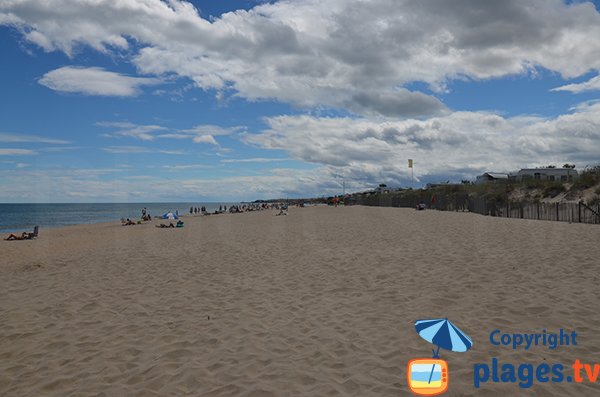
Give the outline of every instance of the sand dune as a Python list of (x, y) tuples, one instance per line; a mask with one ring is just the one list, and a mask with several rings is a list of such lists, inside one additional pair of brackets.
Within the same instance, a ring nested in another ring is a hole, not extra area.
[[(525, 394), (515, 383), (484, 383), (479, 390), (473, 387), (473, 364), (490, 362), (492, 357), (510, 363), (570, 363), (578, 358), (587, 362), (599, 361), (600, 325), (598, 285), (600, 249), (600, 228), (593, 225), (491, 218), (470, 214), (390, 208), (348, 207), (315, 207), (300, 209), (292, 208), (289, 215), (277, 217), (273, 211), (204, 217), (187, 217), (184, 229), (158, 229), (153, 223), (124, 227), (116, 223), (43, 230), (36, 241), (0, 242), (0, 396), (409, 396), (405, 367), (411, 358), (430, 357), (432, 346), (415, 333), (414, 320), (446, 316), (472, 337), (474, 346), (467, 353), (440, 352), (451, 368), (448, 396), (500, 396)], [(491, 346), (488, 334), (497, 328), (507, 332), (536, 332), (563, 329), (579, 333), (578, 345), (551, 350), (540, 346), (527, 351)], [(525, 393), (534, 396), (597, 395), (600, 383), (536, 383)]]

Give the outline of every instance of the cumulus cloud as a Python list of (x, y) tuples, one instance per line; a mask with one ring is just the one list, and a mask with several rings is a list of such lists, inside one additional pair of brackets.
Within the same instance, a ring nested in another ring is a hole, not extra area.
[[(589, 37), (600, 37), (600, 16), (592, 3), (578, 2), (567, 4), (560, 0), (505, 1), (453, 0), (446, 1), (378, 0), (366, 2), (358, 0), (305, 0), (264, 3), (250, 10), (231, 11), (211, 20), (203, 19), (191, 3), (178, 0), (97, 0), (93, 2), (61, 0), (13, 0), (0, 4), (0, 23), (19, 29), (25, 39), (48, 51), (60, 50), (72, 56), (79, 46), (90, 46), (101, 52), (118, 52), (130, 58), (141, 73), (187, 77), (202, 89), (213, 89), (250, 99), (271, 98), (301, 106), (325, 106), (344, 109), (364, 115), (376, 114), (405, 117), (438, 115), (444, 112), (445, 106), (431, 94), (407, 91), (406, 84), (424, 81), (433, 91), (444, 91), (454, 78), (486, 79), (526, 73), (541, 67), (557, 72), (566, 78), (579, 76), (591, 70), (600, 70), (600, 42)], [(111, 90), (94, 85), (82, 87), (72, 79), (48, 79), (48, 85), (78, 92), (98, 92), (102, 95), (132, 95), (141, 82), (126, 76), (104, 75), (109, 84), (119, 77), (126, 79)], [(97, 76), (101, 70), (90, 69)]]
[(320, 118), (308, 116), (284, 116), (267, 118), (268, 129), (258, 134), (245, 135), (246, 142), (266, 149), (281, 150), (288, 153), (291, 158), (320, 165), (326, 174), (366, 183), (383, 181), (406, 185), (410, 177), (406, 164), (409, 157), (415, 161), (415, 175), (421, 179), (436, 180), (471, 178), (484, 171), (513, 171), (521, 167), (538, 166), (550, 163), (562, 164), (568, 162), (583, 165), (596, 162), (600, 140), (600, 103), (594, 103), (577, 109), (572, 113), (552, 118), (532, 117), (518, 117), (506, 118), (494, 113), (474, 112), (457, 112), (444, 116), (424, 120), (410, 119), (398, 121), (374, 121), (366, 119), (340, 118)]
[(582, 83), (564, 85), (553, 89), (550, 91), (567, 91), (573, 93), (579, 93), (587, 91), (600, 90), (600, 76), (596, 76)]
[(39, 81), (39, 83), (53, 90), (62, 92), (84, 94), (84, 95), (107, 96), (127, 97), (139, 95), (141, 86), (159, 84), (161, 80), (154, 78), (132, 77), (109, 71), (96, 67), (81, 67), (66, 66), (51, 71), (45, 74)]
[[(0, 178), (7, 181), (1, 193), (4, 200), (44, 197), (44, 201), (101, 200), (125, 201), (132, 199), (162, 201), (191, 199), (218, 200), (251, 200), (259, 198), (320, 196), (341, 193), (343, 184), (347, 191), (362, 191), (383, 182), (393, 186), (406, 186), (411, 182), (406, 160), (411, 157), (415, 162), (415, 175), (419, 180), (435, 182), (471, 178), (484, 171), (513, 171), (520, 168), (553, 164), (576, 163), (579, 169), (597, 162), (600, 143), (600, 103), (589, 102), (573, 109), (570, 113), (552, 117), (529, 116), (509, 117), (487, 112), (459, 112), (427, 119), (383, 120), (343, 117), (316, 117), (305, 115), (272, 117), (267, 119), (268, 128), (258, 133), (246, 133), (241, 135), (246, 143), (287, 155), (289, 159), (313, 163), (311, 169), (265, 168), (260, 174), (218, 178), (192, 177), (187, 172), (208, 167), (202, 164), (175, 164), (156, 166), (151, 174), (106, 180), (106, 173), (71, 170), (35, 170), (30, 166), (22, 169), (0, 170)], [(136, 146), (113, 146), (104, 148), (106, 152), (118, 154), (155, 153), (176, 154), (172, 151)], [(263, 158), (223, 159), (221, 163), (251, 162), (261, 163)], [(174, 171), (178, 172), (179, 178), (172, 177)], [(31, 193), (30, 186), (36, 186), (36, 191)], [(169, 174), (160, 176), (159, 169)]]

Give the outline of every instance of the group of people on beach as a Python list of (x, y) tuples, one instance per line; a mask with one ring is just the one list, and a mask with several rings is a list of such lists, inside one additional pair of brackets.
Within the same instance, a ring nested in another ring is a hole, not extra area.
[(189, 211), (190, 215), (199, 215), (197, 214), (205, 215), (229, 213), (240, 213), (252, 211), (257, 211), (269, 209), (274, 208), (279, 209), (280, 205), (276, 203), (275, 204), (267, 203), (252, 203), (252, 204), (230, 205), (232, 206), (223, 205), (219, 205), (219, 208), (214, 210), (212, 213), (208, 212), (205, 206), (197, 207), (190, 207)]
[[(278, 209), (281, 211), (277, 215), (287, 214), (287, 204), (273, 203), (252, 203), (250, 204), (230, 205), (229, 207), (226, 205), (219, 205), (219, 209), (215, 209), (213, 213), (208, 212), (206, 206), (195, 207), (195, 206), (190, 207), (189, 211), (190, 215), (206, 215), (221, 214), (229, 212), (230, 213), (240, 213), (273, 209)], [(141, 221), (151, 221), (152, 218), (146, 207), (141, 209)], [(183, 227), (183, 222), (179, 221), (177, 225), (172, 224), (174, 223), (156, 225), (156, 227)], [(122, 219), (122, 225), (133, 225), (137, 223), (128, 218), (127, 219)], [(178, 211), (176, 211), (174, 215), (179, 216)]]
[(191, 215), (201, 214), (203, 215), (207, 213), (206, 207), (204, 206), (200, 206), (202, 207), (190, 207), (190, 211), (189, 211)]

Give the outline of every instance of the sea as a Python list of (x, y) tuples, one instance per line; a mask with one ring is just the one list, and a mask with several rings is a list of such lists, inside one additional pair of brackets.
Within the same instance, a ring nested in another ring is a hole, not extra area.
[(0, 204), (0, 232), (18, 232), (32, 229), (36, 225), (43, 229), (79, 224), (89, 224), (114, 221), (119, 222), (121, 218), (140, 219), (144, 207), (152, 217), (160, 216), (168, 212), (177, 213), (182, 216), (190, 215), (190, 207), (197, 208), (206, 207), (207, 211), (213, 212), (221, 206), (228, 206), (239, 204), (226, 202), (218, 203), (180, 203), (95, 203), (45, 204)]

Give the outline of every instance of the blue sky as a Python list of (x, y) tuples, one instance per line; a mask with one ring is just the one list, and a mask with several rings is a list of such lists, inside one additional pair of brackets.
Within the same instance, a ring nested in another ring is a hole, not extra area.
[[(294, 2), (139, 0), (108, 1), (13, 0), (0, 2), (0, 202), (190, 201), (251, 200), (260, 198), (320, 196), (340, 193), (344, 182), (348, 191), (368, 189), (382, 182), (394, 186), (418, 186), (427, 182), (470, 179), (485, 171), (509, 171), (551, 164), (575, 163), (580, 168), (600, 162), (600, 56), (600, 16), (594, 3), (550, 0), (491, 2), (460, 0), (437, 2), (392, 1), (300, 0)], [(414, 182), (406, 165), (409, 157), (415, 160)]]

